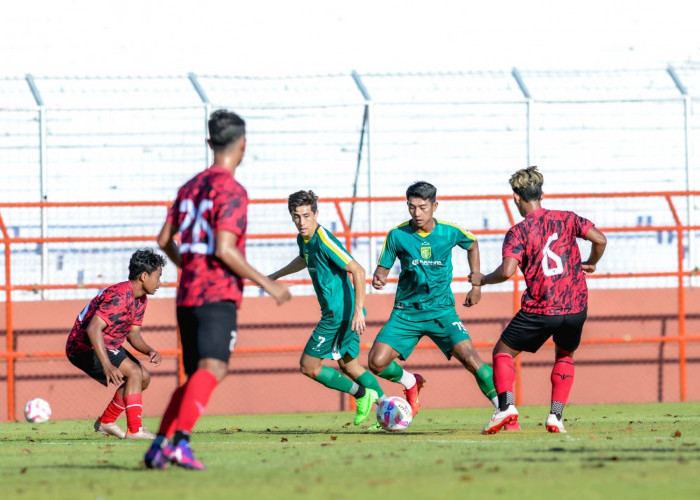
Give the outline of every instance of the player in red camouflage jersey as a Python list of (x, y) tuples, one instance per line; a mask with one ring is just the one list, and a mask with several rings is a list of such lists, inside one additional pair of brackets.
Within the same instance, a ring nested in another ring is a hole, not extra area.
[[(131, 353), (123, 347), (125, 339), (138, 351), (148, 356), (151, 363), (157, 366), (161, 363), (161, 355), (147, 344), (141, 335), (140, 331), (147, 303), (147, 295), (152, 295), (159, 288), (162, 269), (166, 262), (164, 258), (150, 249), (143, 249), (135, 252), (131, 257), (129, 265), (129, 280), (104, 289), (84, 308), (78, 316), (66, 343), (66, 353), (71, 363), (105, 386), (112, 382), (117, 388), (112, 400), (94, 426), (95, 431), (121, 438), (138, 439), (153, 439), (153, 435), (141, 426), (142, 392), (150, 384), (150, 374)], [(127, 432), (119, 428), (115, 421), (126, 408)]]
[[(606, 247), (606, 237), (589, 221), (572, 212), (548, 210), (541, 207), (543, 177), (535, 166), (515, 172), (510, 180), (515, 204), (525, 219), (508, 230), (503, 246), (503, 262), (491, 274), (472, 273), (469, 278), (474, 286), (499, 283), (508, 280), (520, 266), (528, 286), (522, 298), (521, 308), (503, 332), (493, 351), (494, 382), (498, 393), (499, 407), (483, 430), (484, 434), (498, 433), (506, 425), (517, 423), (518, 413), (514, 405), (513, 389), (515, 376), (514, 357), (523, 351), (536, 352), (551, 335), (555, 344), (555, 361), (551, 375), (552, 393), (550, 412), (545, 424), (548, 432), (566, 432), (562, 419), (562, 411), (567, 401), (574, 379), (573, 355), (580, 342), (582, 329), (587, 315), (588, 291), (584, 274), (595, 272), (596, 266)], [(590, 254), (587, 260), (582, 262), (576, 238), (582, 238), (592, 243)]]
[[(181, 187), (158, 238), (158, 244), (175, 264), (182, 270), (178, 290), (176, 304), (187, 381), (174, 392), (163, 416), (158, 434), (144, 457), (147, 468), (162, 469), (170, 462), (189, 469), (205, 469), (204, 465), (194, 458), (189, 442), (192, 429), (203, 412), (214, 389), (227, 375), (229, 358), (236, 342), (236, 318), (243, 294), (243, 280), (248, 279), (258, 284), (280, 304), (291, 298), (287, 284), (274, 282), (253, 268), (245, 259), (245, 242), (247, 223), (247, 191), (235, 180), (234, 175), (243, 158), (246, 144), (245, 123), (238, 115), (226, 110), (217, 110), (212, 114), (208, 123), (210, 137), (207, 141), (214, 153), (214, 164), (191, 179)], [(173, 238), (180, 233), (179, 247)]]

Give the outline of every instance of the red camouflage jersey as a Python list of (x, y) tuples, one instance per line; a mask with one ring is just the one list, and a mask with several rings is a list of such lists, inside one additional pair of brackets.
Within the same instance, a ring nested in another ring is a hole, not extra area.
[(523, 311), (543, 315), (553, 315), (574, 314), (582, 311), (587, 307), (588, 293), (584, 272), (581, 267), (581, 257), (576, 238), (582, 238), (594, 224), (572, 212), (551, 210), (540, 208), (528, 214), (525, 219), (511, 228), (508, 232), (503, 244), (503, 258), (510, 257), (517, 259), (526, 281), (527, 288), (522, 298), (521, 305)]
[(79, 314), (69, 335), (66, 346), (66, 352), (69, 356), (94, 350), (87, 333), (91, 319), (96, 315), (106, 322), (107, 326), (102, 332), (106, 349), (119, 349), (125, 341), (133, 326), (138, 326), (142, 324), (147, 303), (147, 298), (146, 294), (137, 299), (134, 295), (134, 289), (131, 281), (125, 281), (111, 286), (99, 292)]
[(234, 273), (219, 259), (214, 255), (216, 245), (215, 238), (218, 230), (227, 230), (237, 235), (236, 247), (245, 256), (248, 196), (244, 187), (236, 181), (229, 170), (218, 166), (212, 166), (191, 179), (179, 189), (176, 199), (167, 216), (167, 222), (179, 228), (180, 238), (180, 252), (182, 260), (182, 270), (176, 300), (177, 306), (200, 306), (204, 304), (225, 301), (235, 301), (239, 307), (242, 300), (243, 279)]

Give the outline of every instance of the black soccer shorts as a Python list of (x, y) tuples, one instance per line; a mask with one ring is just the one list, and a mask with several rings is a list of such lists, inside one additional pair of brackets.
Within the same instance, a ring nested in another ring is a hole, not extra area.
[[(108, 382), (102, 366), (94, 350), (91, 351), (68, 356), (69, 361), (75, 366), (83, 371), (92, 378), (108, 387)], [(125, 359), (129, 359), (141, 367), (141, 364), (131, 353), (122, 346), (115, 350), (107, 349), (106, 351), (110, 361), (114, 366), (119, 367)]]
[(583, 325), (587, 317), (587, 308), (578, 313), (550, 316), (519, 311), (504, 330), (500, 338), (508, 347), (517, 351), (536, 352), (551, 336), (558, 347), (568, 351), (575, 351), (580, 343)]
[(229, 301), (223, 301), (191, 307), (177, 307), (177, 316), (183, 353), (183, 361), (185, 372), (190, 377), (196, 370), (200, 360), (208, 358), (214, 358), (228, 363), (230, 356), (234, 349), (237, 333), (237, 308), (235, 302)]

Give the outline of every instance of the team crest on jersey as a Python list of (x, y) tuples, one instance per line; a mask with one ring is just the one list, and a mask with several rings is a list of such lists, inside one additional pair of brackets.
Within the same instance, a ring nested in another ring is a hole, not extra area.
[(432, 255), (431, 247), (429, 246), (422, 246), (420, 250), (421, 259), (430, 259)]

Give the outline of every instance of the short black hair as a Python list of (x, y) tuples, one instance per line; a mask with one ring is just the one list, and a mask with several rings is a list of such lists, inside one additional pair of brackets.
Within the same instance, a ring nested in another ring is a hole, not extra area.
[(317, 212), (317, 203), (318, 197), (312, 190), (306, 191), (302, 190), (291, 194), (288, 198), (288, 209), (290, 214), (293, 214), (295, 209), (301, 206), (310, 206), (312, 212), (315, 213)]
[(243, 119), (235, 113), (225, 109), (220, 109), (213, 112), (210, 116), (208, 123), (209, 136), (211, 145), (214, 151), (220, 151), (245, 136), (245, 123)]
[(164, 267), (166, 263), (166, 259), (161, 255), (150, 248), (136, 250), (131, 256), (129, 264), (129, 280), (137, 279), (143, 272), (150, 274), (157, 270), (160, 267)]
[(407, 201), (408, 200), (413, 197), (417, 197), (423, 200), (428, 200), (433, 203), (435, 203), (437, 190), (435, 186), (425, 181), (417, 181), (408, 187), (406, 194)]

